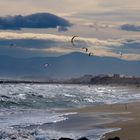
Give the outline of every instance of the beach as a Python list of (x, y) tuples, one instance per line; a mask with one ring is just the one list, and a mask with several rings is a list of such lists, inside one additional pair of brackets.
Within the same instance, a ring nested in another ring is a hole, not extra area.
[[(121, 140), (139, 140), (140, 138), (140, 103), (129, 103), (131, 104), (127, 104), (127, 111), (131, 113), (124, 116), (128, 117), (126, 118), (130, 118), (132, 119), (124, 122), (119, 122), (113, 123), (109, 125), (106, 126), (109, 127), (117, 127), (121, 128), (121, 130), (111, 133), (106, 134), (105, 136), (106, 137), (101, 140), (106, 140), (107, 138), (111, 138), (117, 136), (119, 136)], [(117, 104), (116, 107), (117, 109)]]
[(16, 138), (17, 139), (24, 139), (25, 137), (29, 140), (43, 139), (44, 140), (58, 139), (62, 137), (66, 137), (71, 138), (75, 140), (82, 137), (86, 137), (90, 140), (107, 140), (108, 138), (117, 136), (124, 140), (137, 140), (139, 136), (140, 108), (140, 89), (135, 87), (126, 86), (122, 86), (98, 85), (89, 86), (85, 85), (68, 85), (58, 84), (54, 85), (48, 84), (1, 84), (0, 87), (1, 90), (0, 95), (0, 136), (3, 140), (6, 139)]
[[(121, 128), (120, 130), (105, 134), (101, 139), (102, 140), (107, 140), (109, 138), (120, 137), (121, 140), (138, 140), (140, 137), (140, 102), (134, 102), (136, 103), (119, 104), (105, 105), (97, 107), (92, 107), (82, 108), (77, 110), (76, 111), (80, 113), (90, 112), (107, 113), (112, 112), (113, 114), (111, 116), (116, 118), (119, 117), (123, 117), (123, 121), (116, 121), (112, 123), (106, 124), (103, 126), (106, 128)], [(75, 111), (75, 110), (71, 110), (71, 111)], [(110, 114), (108, 115), (110, 116)], [(106, 115), (105, 117), (107, 117)]]

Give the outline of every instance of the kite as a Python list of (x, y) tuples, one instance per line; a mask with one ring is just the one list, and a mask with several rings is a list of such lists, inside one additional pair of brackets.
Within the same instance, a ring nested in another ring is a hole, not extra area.
[(71, 40), (72, 46), (74, 47), (75, 46), (74, 41), (75, 38), (79, 36), (73, 36)]

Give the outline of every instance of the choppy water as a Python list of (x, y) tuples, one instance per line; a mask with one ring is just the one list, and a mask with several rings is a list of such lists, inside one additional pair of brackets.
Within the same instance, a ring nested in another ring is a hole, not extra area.
[(58, 108), (74, 108), (91, 105), (106, 104), (122, 103), (127, 102), (131, 102), (136, 101), (140, 99), (140, 94), (139, 89), (125, 86), (113, 86), (115, 87), (107, 86), (91, 86), (89, 87), (85, 85), (54, 85), (28, 84), (6, 84), (4, 85), (0, 85), (0, 108), (8, 107), (29, 108), (39, 108), (43, 109)]
[[(102, 128), (100, 124), (108, 123), (109, 122), (114, 121), (113, 118), (101, 118), (102, 114), (95, 114), (91, 116), (83, 114), (77, 114), (76, 112), (66, 113), (59, 113), (55, 111), (61, 109), (77, 108), (94, 105), (94, 106), (103, 104), (107, 104), (124, 103), (140, 101), (140, 92), (139, 88), (123, 86), (97, 86), (77, 85), (54, 85), (48, 84), (50, 85), (32, 84), (1, 84), (0, 87), (0, 139), (10, 139), (14, 134), (20, 139), (26, 139), (21, 135), (28, 135), (28, 139), (37, 139), (37, 137), (42, 138), (42, 140), (46, 139), (57, 138), (66, 136), (67, 137), (78, 138), (82, 136), (86, 136), (94, 140), (100, 139), (101, 135), (109, 131), (113, 131), (113, 129), (108, 129)], [(90, 121), (96, 124), (92, 130), (90, 125)]]

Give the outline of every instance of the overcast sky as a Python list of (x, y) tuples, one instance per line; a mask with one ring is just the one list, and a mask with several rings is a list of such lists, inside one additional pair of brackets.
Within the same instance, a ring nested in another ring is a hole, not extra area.
[[(18, 15), (26, 16), (31, 15), (32, 19), (24, 18), (19, 20), (15, 19), (13, 20), (9, 17), (5, 24), (2, 20), (4, 18), (0, 18), (0, 55), (11, 55), (19, 57), (40, 56), (55, 56), (77, 51), (82, 52), (82, 47), (88, 47), (90, 51), (94, 51), (94, 55), (103, 56), (108, 56), (119, 57), (120, 52), (124, 53), (122, 59), (136, 60), (140, 60), (140, 19), (140, 0), (86, 0), (88, 1), (80, 0), (18, 0), (0, 0), (0, 17), (4, 17)], [(38, 16), (33, 17), (32, 14), (41, 13), (50, 13), (60, 17), (53, 19), (48, 25), (43, 19), (45, 15), (40, 15), (42, 16), (41, 21)], [(77, 34), (79, 37), (75, 39), (76, 47), (72, 48), (70, 41), (71, 37)], [(18, 30), (11, 30), (11, 26), (6, 26), (12, 23), (12, 26), (14, 21), (14, 28), (18, 28)], [(27, 23), (27, 19), (32, 23), (36, 23), (30, 28)], [(22, 20), (24, 19), (24, 27), (18, 24)], [(9, 47), (11, 43), (15, 44), (12, 49)], [(73, 24), (70, 27), (67, 22)], [(45, 23), (45, 28), (41, 29)], [(56, 24), (54, 27), (54, 21)], [(33, 30), (32, 27), (36, 27)], [(68, 22), (63, 21), (65, 20)]]

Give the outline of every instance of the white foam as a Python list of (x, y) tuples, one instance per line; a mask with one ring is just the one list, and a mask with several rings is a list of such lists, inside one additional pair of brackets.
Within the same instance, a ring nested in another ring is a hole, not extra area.
[[(29, 104), (33, 101), (28, 97), (34, 95), (34, 102), (37, 104), (31, 104), (36, 106), (38, 104), (42, 106), (43, 107), (47, 107), (47, 103), (49, 107), (59, 108), (72, 107), (77, 107), (84, 106), (101, 103), (107, 104), (122, 103), (132, 102), (139, 101), (140, 99), (140, 91), (129, 87), (127, 86), (112, 86), (114, 87), (108, 86), (90, 86), (90, 89), (88, 86), (84, 85), (44, 85), (18, 84), (19, 85), (10, 84), (8, 85), (0, 85), (0, 95), (5, 95), (10, 98), (8, 99), (4, 98), (1, 100), (10, 101), (14, 101), (18, 103), (19, 102), (20, 104), (20, 100), (28, 100), (25, 102), (29, 102)], [(38, 99), (42, 96), (42, 100)]]
[(4, 113), (4, 112), (0, 114), (0, 128), (4, 128), (13, 126), (18, 125), (24, 127), (32, 125), (39, 125), (47, 123), (55, 123), (66, 120), (67, 119), (69, 118), (67, 116), (71, 114), (76, 114), (75, 112), (67, 113), (57, 113), (49, 111), (41, 110), (21, 110), (13, 111), (11, 112), (10, 110), (6, 110), (7, 113)]

